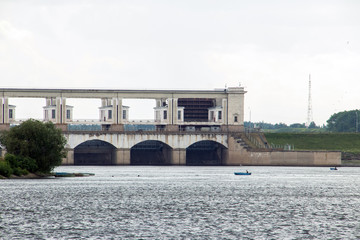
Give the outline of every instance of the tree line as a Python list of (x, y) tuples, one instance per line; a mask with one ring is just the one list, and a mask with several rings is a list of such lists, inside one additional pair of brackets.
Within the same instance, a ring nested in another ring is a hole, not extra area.
[(333, 114), (327, 121), (327, 125), (318, 126), (315, 122), (311, 122), (309, 126), (304, 123), (295, 123), (288, 125), (284, 123), (278, 123), (274, 124), (263, 122), (245, 122), (244, 124), (246, 128), (257, 128), (266, 130), (281, 131), (292, 131), (294, 132), (299, 131), (303, 132), (310, 131), (318, 131), (325, 132), (323, 131), (332, 132), (359, 132), (360, 130), (359, 124), (360, 120), (360, 110), (353, 110), (349, 111), (344, 111)]

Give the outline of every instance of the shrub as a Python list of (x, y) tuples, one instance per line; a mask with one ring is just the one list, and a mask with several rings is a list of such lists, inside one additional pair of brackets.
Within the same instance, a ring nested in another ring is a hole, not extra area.
[(5, 161), (0, 161), (0, 175), (1, 175), (5, 177), (10, 177), (13, 172), (13, 171), (9, 163)]
[(17, 170), (15, 170), (16, 168), (25, 169), (29, 171), (30, 172), (36, 172), (38, 169), (38, 167), (35, 160), (29, 157), (16, 156), (12, 154), (7, 153), (5, 156), (5, 161), (8, 162), (11, 167), (12, 168), (14, 169), (14, 173), (14, 174), (19, 176), (20, 175), (16, 174), (15, 173)]
[(15, 155), (7, 153), (5, 156), (5, 160), (13, 169), (19, 167), (19, 163), (17, 157)]
[(11, 169), (13, 170), (13, 174), (17, 176), (21, 176), (25, 174), (23, 174), (23, 169), (22, 169), (18, 167)]
[(38, 166), (35, 159), (33, 159), (29, 157), (18, 157), (20, 158), (19, 161), (20, 164), (18, 165), (23, 169), (25, 169), (29, 171), (30, 172), (36, 172), (38, 170)]

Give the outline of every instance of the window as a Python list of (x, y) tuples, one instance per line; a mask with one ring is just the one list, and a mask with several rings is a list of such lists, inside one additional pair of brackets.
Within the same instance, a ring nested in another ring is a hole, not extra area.
[(13, 109), (9, 109), (9, 118), (12, 119), (13, 117)]
[(52, 112), (52, 119), (55, 119), (56, 114), (55, 113), (55, 109), (53, 109)]
[(108, 110), (108, 119), (112, 119), (112, 110)]
[(66, 117), (67, 119), (71, 119), (71, 112), (68, 108), (68, 110), (66, 110)]
[(123, 119), (127, 119), (126, 112), (126, 110), (123, 110)]
[(176, 119), (181, 120), (181, 111), (178, 111), (178, 118)]
[(234, 122), (238, 122), (238, 117), (236, 116), (234, 116)]
[(164, 119), (167, 119), (167, 110), (164, 110)]
[(222, 118), (222, 111), (219, 111), (218, 114), (218, 120), (221, 120)]

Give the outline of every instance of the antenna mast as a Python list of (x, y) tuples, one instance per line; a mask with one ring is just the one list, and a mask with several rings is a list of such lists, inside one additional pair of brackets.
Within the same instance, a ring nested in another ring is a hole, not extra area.
[(313, 120), (312, 104), (311, 91), (311, 76), (309, 73), (309, 84), (308, 101), (308, 109), (307, 120), (306, 127), (309, 127), (311, 123)]

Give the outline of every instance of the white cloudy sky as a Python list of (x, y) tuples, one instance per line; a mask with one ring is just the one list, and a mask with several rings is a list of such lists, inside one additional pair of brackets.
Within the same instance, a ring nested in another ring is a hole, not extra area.
[[(318, 125), (323, 124), (335, 112), (360, 108), (360, 1), (356, 0), (272, 0), (243, 1), (239, 0), (185, 0), (179, 1), (151, 0), (82, 0), (0, 0), (0, 87), (73, 88), (146, 89), (209, 89), (243, 85), (248, 92), (245, 98), (245, 120), (292, 124), (296, 122), (305, 123), (307, 119), (308, 93), (308, 80), (311, 73), (313, 118)], [(25, 117), (25, 110), (42, 115), (44, 100), (26, 100), (12, 99), (11, 103), (17, 105), (17, 117)], [(87, 117), (87, 106), (95, 105), (88, 101), (83, 105), (74, 105), (76, 114), (82, 113), (81, 117)], [(32, 105), (40, 104), (37, 111), (24, 106), (32, 101)], [(150, 119), (153, 111), (150, 107)], [(98, 113), (95, 109), (95, 119)]]

